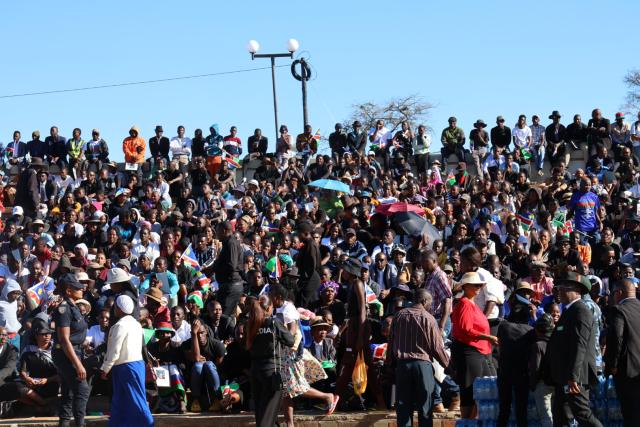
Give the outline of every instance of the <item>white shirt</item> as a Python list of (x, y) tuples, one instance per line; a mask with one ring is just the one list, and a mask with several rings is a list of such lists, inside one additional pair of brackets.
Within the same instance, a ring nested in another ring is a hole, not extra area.
[[(373, 142), (370, 143), (373, 145), (377, 145), (381, 148), (385, 148), (393, 137), (391, 133), (387, 128), (383, 126), (383, 128), (378, 131), (376, 137)], [(369, 132), (369, 136), (376, 134), (377, 128), (373, 127)]]
[(532, 135), (531, 129), (527, 126), (521, 129), (517, 125), (512, 128), (512, 134), (516, 147), (520, 148), (529, 146), (531, 141)]
[(187, 137), (179, 138), (177, 135), (170, 140), (170, 150), (173, 157), (181, 155), (191, 156), (191, 152), (192, 140)]
[(107, 349), (104, 362), (102, 365), (101, 370), (107, 373), (115, 366), (123, 364), (142, 360), (142, 354), (143, 332), (142, 327), (138, 321), (130, 315), (126, 315), (119, 319), (117, 323), (110, 328)]
[(101, 331), (100, 325), (94, 325), (88, 329), (86, 338), (85, 342), (91, 344), (92, 348), (96, 348), (102, 344), (105, 340), (105, 332)]
[(372, 252), (371, 257), (373, 262), (375, 262), (375, 256), (381, 252), (384, 253), (387, 257), (389, 260), (391, 257), (391, 252), (394, 246), (393, 243), (391, 245), (381, 244), (375, 247)]
[(633, 147), (639, 147), (640, 145), (640, 120), (637, 120), (631, 127), (631, 135), (636, 137), (639, 139), (634, 140), (632, 137), (632, 143)]
[(183, 320), (180, 327), (175, 330), (175, 335), (171, 339), (171, 345), (177, 347), (184, 342), (191, 338), (191, 326), (187, 321)]
[(55, 175), (53, 179), (57, 189), (57, 193), (60, 197), (65, 194), (66, 191), (68, 187), (72, 185), (74, 181), (71, 177), (72, 176), (68, 176), (64, 179), (62, 179), (60, 175)]
[(146, 247), (141, 243), (139, 243), (133, 247), (132, 247), (131, 251), (132, 255), (138, 258), (145, 253), (150, 259), (152, 264), (160, 255), (160, 251), (158, 245), (150, 241)]
[[(74, 225), (75, 233), (76, 237), (80, 237), (84, 232), (84, 228), (81, 224), (77, 223), (74, 223)], [(64, 229), (67, 223), (65, 222), (64, 222), (57, 227), (57, 233), (64, 234)]]
[(483, 281), (487, 283), (481, 290), (474, 300), (475, 303), (483, 312), (487, 302), (495, 302), (496, 304), (491, 312), (487, 317), (490, 319), (496, 319), (499, 315), (499, 310), (498, 305), (504, 303), (504, 286), (503, 282), (497, 279), (488, 271), (480, 267), (477, 272)]

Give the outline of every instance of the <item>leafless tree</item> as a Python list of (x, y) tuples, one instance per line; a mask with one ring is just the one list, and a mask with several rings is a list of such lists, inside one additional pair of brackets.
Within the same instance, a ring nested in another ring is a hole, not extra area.
[(628, 92), (626, 98), (626, 103), (624, 106), (624, 108), (630, 111), (640, 111), (640, 69), (636, 69), (628, 72), (624, 79), (624, 81), (628, 87)]
[(361, 103), (353, 104), (351, 116), (343, 123), (346, 129), (350, 129), (353, 122), (357, 120), (361, 122), (365, 130), (374, 126), (375, 121), (379, 119), (384, 120), (386, 125), (390, 130), (395, 131), (403, 121), (407, 121), (412, 129), (423, 123), (429, 131), (429, 126), (425, 123), (429, 116), (430, 111), (436, 106), (425, 101), (419, 94), (412, 94), (406, 96), (392, 99), (384, 103), (377, 104), (371, 101)]

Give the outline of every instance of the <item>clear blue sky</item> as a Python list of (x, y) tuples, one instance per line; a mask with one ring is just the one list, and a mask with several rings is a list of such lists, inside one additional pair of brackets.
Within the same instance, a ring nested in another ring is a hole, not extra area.
[[(251, 61), (245, 49), (248, 39), (258, 39), (264, 52), (283, 51), (288, 37), (299, 39), (302, 51), (307, 51), (317, 76), (309, 85), (310, 123), (328, 136), (335, 122), (347, 118), (352, 103), (369, 100), (379, 101), (416, 92), (437, 105), (429, 122), (438, 135), (450, 115), (457, 115), (459, 125), (467, 131), (478, 117), (491, 124), (499, 113), (513, 126), (519, 113), (542, 115), (544, 124), (552, 109), (559, 109), (567, 122), (575, 112), (587, 117), (593, 107), (600, 107), (610, 119), (623, 103), (626, 89), (621, 79), (630, 68), (639, 67), (637, 18), (640, 14), (640, 2), (551, 1), (525, 2), (417, 1), (395, 2), (349, 1), (300, 2), (138, 1), (81, 2), (40, 0), (28, 2), (1, 2), (3, 65), (0, 69), (0, 95), (161, 78), (267, 66), (268, 60)], [(70, 136), (73, 127), (80, 127), (88, 139), (92, 127), (100, 128), (117, 161), (122, 159), (121, 142), (132, 124), (139, 124), (146, 139), (152, 136), (155, 124), (164, 124), (166, 136), (174, 136), (176, 126), (184, 123), (190, 136), (197, 126), (206, 131), (211, 123), (219, 123), (223, 131), (236, 124), (243, 141), (259, 126), (273, 143), (274, 134), (270, 70), (235, 75), (111, 89), (0, 100), (0, 141), (9, 142), (13, 129), (20, 129), (26, 142), (35, 128), (45, 136), (53, 123), (59, 126), (64, 136)], [(287, 67), (276, 70), (281, 120), (295, 134), (301, 130), (302, 118), (300, 84), (292, 78)]]

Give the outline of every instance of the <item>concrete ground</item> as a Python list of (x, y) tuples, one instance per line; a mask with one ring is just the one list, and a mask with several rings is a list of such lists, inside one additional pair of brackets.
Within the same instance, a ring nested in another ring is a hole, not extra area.
[[(296, 426), (303, 427), (362, 427), (366, 426), (385, 427), (396, 427), (395, 413), (383, 411), (365, 412), (337, 413), (328, 417), (316, 412), (304, 412), (296, 413)], [(154, 416), (156, 427), (193, 427), (215, 425), (219, 427), (251, 426), (255, 424), (252, 413), (233, 415), (185, 413), (187, 414), (158, 414)], [(21, 418), (0, 420), (0, 426), (57, 427), (57, 418), (48, 417), (46, 418)], [(450, 413), (434, 416), (434, 427), (453, 427), (459, 414)], [(106, 427), (108, 423), (108, 416), (89, 416), (87, 420), (87, 427)]]

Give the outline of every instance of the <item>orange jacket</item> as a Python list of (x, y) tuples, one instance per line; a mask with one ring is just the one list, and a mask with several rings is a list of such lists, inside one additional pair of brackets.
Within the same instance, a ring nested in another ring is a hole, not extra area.
[(140, 137), (140, 133), (137, 126), (134, 126), (130, 129), (137, 132), (138, 137), (132, 137), (130, 136), (124, 139), (123, 144), (123, 149), (125, 157), (125, 162), (130, 163), (144, 163), (146, 144), (144, 138)]

